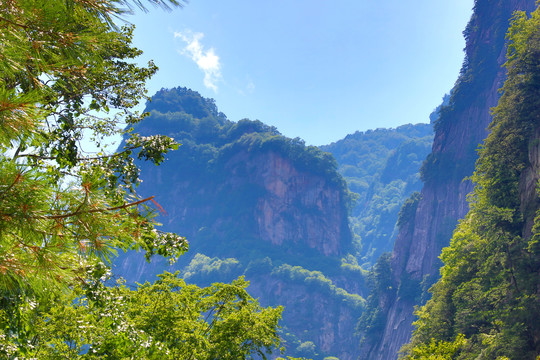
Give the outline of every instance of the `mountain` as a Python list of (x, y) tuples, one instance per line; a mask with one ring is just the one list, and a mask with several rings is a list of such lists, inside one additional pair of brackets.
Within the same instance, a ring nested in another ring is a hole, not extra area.
[(366, 333), (362, 353), (366, 359), (395, 359), (401, 346), (409, 340), (412, 332), (413, 312), (414, 306), (425, 302), (429, 296), (427, 289), (438, 279), (441, 263), (439, 256), (443, 247), (448, 246), (458, 219), (462, 219), (468, 211), (467, 195), (473, 190), (473, 183), (467, 178), (472, 175), (477, 157), (476, 149), (488, 134), (488, 126), (492, 119), (490, 108), (496, 105), (500, 95), (498, 91), (507, 75), (502, 65), (506, 60), (505, 35), (514, 10), (533, 11), (535, 4), (534, 0), (476, 0), (473, 15), (464, 33), (466, 41), (466, 58), (459, 78), (451, 94), (450, 102), (440, 110), (440, 116), (435, 125), (435, 136), (431, 152), (421, 170), (424, 185), (420, 194), (410, 200), (402, 218), (400, 230), (395, 242), (392, 256), (380, 260), (377, 268), (388, 269), (377, 294), (372, 294), (377, 303), (364, 314), (364, 327), (374, 329)]
[(343, 360), (357, 359), (359, 349), (354, 327), (364, 308), (367, 291), (363, 272), (353, 255), (352, 236), (348, 226), (348, 215), (353, 199), (332, 155), (312, 146), (306, 146), (302, 140), (286, 138), (275, 129), (258, 121), (244, 120), (232, 122), (219, 112), (213, 100), (204, 98), (187, 88), (175, 88), (156, 92), (146, 109), (151, 115), (137, 125), (137, 132), (144, 136), (159, 134), (169, 135), (182, 144), (178, 151), (169, 154), (167, 160), (157, 168), (140, 163), (142, 183), (139, 190), (142, 195), (153, 195), (166, 213), (159, 216), (164, 228), (187, 237), (190, 244), (190, 251), (173, 265), (157, 258), (148, 263), (137, 253), (121, 254), (115, 263), (115, 274), (123, 276), (130, 283), (148, 281), (163, 271), (180, 271), (186, 281), (203, 285), (218, 281), (228, 282), (239, 276), (245, 276), (250, 282), (249, 292), (265, 306), (284, 305), (282, 332), (288, 354), (322, 359), (331, 355)]
[(490, 133), (481, 148), (473, 177), (475, 188), (469, 199), (471, 209), (454, 233), (449, 247), (444, 249), (441, 258), (445, 264), (441, 271), (441, 278), (432, 288), (433, 297), (418, 312), (419, 318), (411, 344), (406, 347), (407, 359), (417, 359), (435, 355), (460, 359), (510, 359), (535, 360), (540, 352), (540, 223), (540, 132), (540, 6), (529, 19), (525, 12), (516, 16), (508, 33), (509, 46), (506, 67), (508, 73), (498, 105), (493, 110), (493, 120), (489, 127)]
[(335, 157), (338, 164), (338, 170), (344, 177), (350, 190), (356, 194), (356, 204), (350, 213), (350, 221), (353, 232), (353, 242), (355, 254), (364, 268), (370, 268), (382, 253), (391, 251), (397, 231), (397, 222), (399, 211), (404, 202), (413, 192), (420, 191), (422, 184), (418, 173), (423, 161), (430, 152), (433, 139), (432, 124), (406, 124), (393, 129), (375, 129), (348, 135), (343, 139), (329, 145), (321, 146), (322, 150), (329, 152)]

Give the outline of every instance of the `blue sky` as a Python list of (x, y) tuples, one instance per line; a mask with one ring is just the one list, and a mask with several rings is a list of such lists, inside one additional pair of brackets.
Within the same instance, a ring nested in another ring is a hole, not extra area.
[(160, 9), (150, 9), (149, 14), (140, 12), (127, 18), (136, 26), (134, 44), (145, 52), (141, 60), (153, 59), (160, 68), (159, 72), (148, 84), (150, 95), (162, 88), (185, 86), (215, 99), (219, 109), (234, 121), (244, 118), (257, 119), (276, 127), (286, 136), (303, 138), (308, 144), (321, 145), (336, 141), (353, 132), (383, 127), (394, 127), (408, 123), (428, 122), (428, 116), (454, 84), (463, 60), (464, 42), (462, 32), (471, 14), (474, 0), (334, 0), (283, 0), (265, 1), (243, 0), (224, 1), (214, 0), (192, 0), (183, 8), (167, 13)]

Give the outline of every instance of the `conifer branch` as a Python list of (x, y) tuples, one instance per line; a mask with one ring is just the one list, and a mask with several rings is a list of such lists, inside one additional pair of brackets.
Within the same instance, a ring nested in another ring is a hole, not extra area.
[(119, 206), (106, 208), (97, 209), (93, 209), (81, 211), (76, 211), (71, 213), (59, 215), (48, 215), (36, 217), (30, 217), (36, 219), (59, 219), (71, 217), (76, 216), (81, 214), (94, 213), (99, 213), (111, 211), (119, 210), (138, 205), (151, 200), (156, 196), (152, 196), (135, 202), (124, 204)]

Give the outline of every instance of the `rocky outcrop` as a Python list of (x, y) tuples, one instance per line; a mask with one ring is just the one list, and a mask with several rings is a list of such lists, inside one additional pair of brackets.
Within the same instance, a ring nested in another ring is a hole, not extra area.
[[(266, 242), (277, 247), (285, 247), (291, 253), (301, 254), (306, 248), (312, 249), (324, 256), (341, 256), (349, 245), (351, 237), (347, 222), (347, 211), (344, 205), (343, 191), (323, 177), (299, 170), (291, 160), (274, 151), (252, 153), (242, 149), (219, 166), (220, 177), (216, 178), (212, 169), (203, 175), (204, 179), (199, 178), (188, 181), (179, 174), (169, 174), (179, 176), (178, 181), (173, 185), (164, 180), (164, 172), (171, 173), (168, 163), (150, 173), (145, 173), (144, 182), (161, 189), (155, 198), (169, 213), (164, 219), (169, 228), (196, 241), (204, 233), (211, 233), (217, 237), (232, 236), (226, 232), (236, 231), (236, 236)], [(226, 255), (222, 253), (210, 255)]]
[[(137, 129), (144, 137), (163, 132), (183, 144), (177, 151), (168, 154), (168, 159), (156, 169), (140, 162), (142, 183), (139, 189), (141, 196), (155, 195), (155, 199), (167, 213), (158, 216), (164, 230), (184, 235), (190, 243), (190, 250), (172, 266), (158, 257), (148, 264), (139, 253), (122, 254), (115, 263), (115, 273), (132, 283), (152, 280), (161, 272), (179, 270), (187, 281), (203, 286), (216, 282), (228, 282), (241, 275), (250, 281), (248, 292), (265, 306), (285, 306), (282, 325), (287, 355), (312, 357), (316, 360), (333, 355), (342, 360), (354, 360), (359, 356), (358, 342), (353, 336), (357, 320), (364, 305), (366, 289), (360, 268), (350, 253), (352, 240), (347, 217), (348, 191), (332, 156), (314, 147), (307, 146), (299, 139), (289, 139), (280, 135), (277, 130), (258, 121), (242, 120), (234, 124), (216, 109), (213, 101), (201, 99), (199, 94), (184, 88), (158, 91), (148, 109), (153, 111), (150, 117), (139, 124)], [(349, 259), (343, 267), (341, 257)]]
[[(432, 152), (424, 166), (423, 175), (425, 182), (415, 216), (411, 223), (403, 227), (396, 240), (392, 257), (392, 272), (393, 288), (398, 290), (404, 279), (415, 282), (419, 292), (425, 290), (437, 279), (440, 265), (439, 255), (443, 247), (447, 246), (457, 221), (468, 212), (467, 195), (472, 189), (472, 183), (464, 178), (472, 174), (476, 157), (476, 149), (487, 135), (487, 127), (491, 120), (490, 108), (496, 105), (498, 98), (498, 90), (503, 84), (505, 73), (501, 66), (505, 60), (504, 39), (509, 20), (515, 10), (533, 11), (535, 0), (476, 0), (472, 19), (464, 33), (466, 37), (466, 60), (459, 80), (454, 88), (450, 106), (443, 109), (436, 129)], [(399, 348), (410, 339), (414, 317), (413, 310), (421, 296), (413, 298), (400, 296), (399, 290), (392, 301), (382, 307), (386, 317), (383, 333), (377, 340), (364, 344), (363, 352), (366, 359), (397, 359)]]
[(293, 352), (307, 340), (312, 341), (316, 346), (315, 353), (301, 352), (296, 354), (307, 358), (320, 359), (327, 356), (334, 356), (342, 360), (358, 360), (358, 349), (355, 345), (359, 341), (355, 327), (362, 308), (350, 305), (341, 298), (330, 296), (324, 289), (308, 284), (288, 281), (272, 275), (264, 275), (259, 277), (250, 278), (251, 284), (249, 288), (250, 293), (259, 298), (263, 305), (274, 305), (279, 304), (284, 306), (283, 317), (283, 323), (286, 327), (283, 332), (284, 345), (289, 349), (288, 353)]
[(265, 195), (259, 198), (253, 214), (259, 236), (262, 240), (267, 241), (275, 245), (281, 245), (291, 241), (298, 245), (306, 246), (311, 249), (315, 249), (325, 256), (336, 256), (342, 254), (343, 246), (342, 239), (349, 237), (346, 221), (346, 215), (341, 208), (343, 203), (342, 194), (322, 177), (314, 176), (308, 173), (298, 171), (290, 161), (275, 153), (266, 153), (246, 163), (236, 159), (229, 161), (228, 166), (235, 168), (239, 166), (245, 166), (248, 173), (253, 174), (251, 181), (262, 184)]

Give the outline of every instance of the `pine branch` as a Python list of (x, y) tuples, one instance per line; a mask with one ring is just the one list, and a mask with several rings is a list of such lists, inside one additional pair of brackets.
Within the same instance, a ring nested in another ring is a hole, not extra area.
[(119, 210), (138, 205), (151, 200), (156, 196), (152, 196), (147, 198), (134, 202), (114, 207), (105, 208), (97, 209), (93, 209), (81, 211), (81, 210), (66, 214), (58, 215), (48, 215), (36, 217), (30, 217), (36, 219), (58, 219), (67, 218), (75, 216), (82, 214), (95, 213), (101, 213), (111, 211)]
[[(138, 147), (130, 147), (123, 150), (123, 151), (112, 154), (99, 156), (89, 157), (82, 157), (74, 159), (77, 161), (83, 161), (100, 160), (110, 158), (117, 157), (129, 151), (134, 150)], [(56, 157), (48, 156), (44, 156), (36, 154), (20, 154), (16, 157), (18, 158), (25, 157), (32, 158), (40, 160), (56, 160)]]
[(4, 21), (9, 24), (13, 25), (13, 26), (22, 28), (26, 30), (30, 30), (30, 27), (23, 24), (18, 23), (5, 18), (1, 16), (0, 17), (0, 21)]

